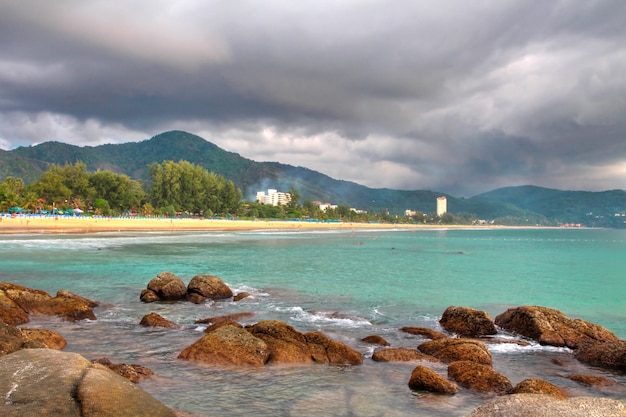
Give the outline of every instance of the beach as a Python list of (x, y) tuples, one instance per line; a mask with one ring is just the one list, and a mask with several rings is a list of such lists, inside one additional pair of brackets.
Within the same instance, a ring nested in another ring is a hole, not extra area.
[[(18, 216), (16, 217), (0, 217), (0, 234), (31, 233), (80, 233), (121, 232), (214, 231), (279, 230), (322, 230), (337, 229), (341, 230), (362, 229), (386, 229), (437, 228), (442, 226), (433, 225), (374, 223), (338, 222), (288, 221), (263, 219), (253, 220), (207, 219), (175, 218), (146, 218), (140, 217), (134, 218), (70, 216)], [(447, 225), (444, 227), (468, 227)]]

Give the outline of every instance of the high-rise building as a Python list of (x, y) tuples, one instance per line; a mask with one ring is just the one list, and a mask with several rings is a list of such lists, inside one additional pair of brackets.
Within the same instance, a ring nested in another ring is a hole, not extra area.
[(288, 204), (291, 200), (291, 196), (289, 193), (279, 192), (275, 189), (268, 189), (266, 195), (264, 191), (258, 191), (256, 197), (257, 201), (263, 204), (275, 206), (280, 205), (284, 205)]
[(440, 217), (447, 212), (447, 198), (444, 196), (442, 196), (437, 198), (437, 216)]

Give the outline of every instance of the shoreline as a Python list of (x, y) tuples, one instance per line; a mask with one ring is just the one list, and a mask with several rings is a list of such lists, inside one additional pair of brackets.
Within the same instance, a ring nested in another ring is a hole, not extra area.
[(421, 229), (462, 228), (489, 229), (504, 228), (508, 226), (491, 226), (410, 224), (374, 223), (342, 222), (318, 222), (279, 220), (246, 220), (167, 218), (118, 218), (96, 217), (55, 217), (20, 216), (16, 217), (0, 217), (0, 234), (79, 234), (109, 232), (192, 232), (268, 230), (281, 231), (314, 230), (350, 230), (357, 229), (364, 230)]

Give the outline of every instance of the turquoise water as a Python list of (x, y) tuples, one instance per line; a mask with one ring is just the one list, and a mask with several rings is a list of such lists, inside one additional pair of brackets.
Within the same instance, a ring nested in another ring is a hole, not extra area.
[[(397, 331), (402, 326), (423, 326), (439, 329), (437, 321), (447, 306), (460, 305), (486, 310), (494, 316), (515, 305), (543, 305), (605, 326), (622, 338), (626, 338), (626, 231), (562, 229), (440, 230), (407, 231), (242, 232), (232, 233), (54, 235), (0, 235), (0, 280), (54, 292), (62, 288), (101, 302), (95, 322), (65, 323), (49, 318), (37, 319), (27, 326), (49, 328), (62, 334), (69, 341), (66, 350), (78, 352), (91, 359), (105, 356), (116, 362), (139, 363), (152, 368), (158, 375), (140, 385), (172, 407), (202, 415), (221, 416), (254, 413), (258, 415), (385, 415), (462, 416), (486, 399), (465, 391), (451, 398), (411, 393), (406, 384), (414, 364), (382, 364), (369, 361), (373, 348), (358, 341), (369, 334), (380, 334), (396, 346), (414, 347), (424, 339)], [(177, 360), (178, 352), (202, 336), (202, 327), (192, 324), (196, 319), (244, 311), (255, 313), (246, 323), (268, 318), (287, 321), (301, 331), (318, 330), (361, 351), (367, 358), (359, 367), (295, 366), (236, 371), (217, 369)], [(528, 377), (541, 377), (567, 389), (573, 395), (625, 396), (621, 390), (599, 392), (581, 388), (562, 376), (574, 372), (602, 374), (625, 383), (624, 376), (584, 367), (571, 358), (571, 351), (534, 345), (528, 347), (492, 345), (496, 369), (508, 376), (514, 384)], [(253, 296), (239, 303), (223, 302), (200, 304), (144, 304), (138, 301), (141, 290), (160, 271), (172, 271), (187, 281), (195, 274), (217, 274), (236, 291), (249, 291)], [(152, 310), (184, 326), (181, 330), (149, 329), (138, 326), (140, 318)], [(556, 357), (566, 361), (565, 369), (549, 361)]]

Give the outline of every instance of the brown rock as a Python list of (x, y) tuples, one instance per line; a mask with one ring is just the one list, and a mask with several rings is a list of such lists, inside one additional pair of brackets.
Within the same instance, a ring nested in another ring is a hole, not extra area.
[(153, 291), (161, 301), (175, 301), (184, 299), (187, 291), (187, 289), (183, 281), (176, 275), (170, 272), (161, 272), (147, 284), (147, 289), (148, 289)]
[(67, 321), (75, 321), (87, 319), (90, 320), (95, 320), (97, 319), (91, 307), (87, 304), (79, 299), (73, 298), (54, 297), (40, 302), (31, 306), (30, 314), (54, 315), (58, 316)]
[(219, 328), (208, 333), (193, 344), (183, 350), (178, 357), (183, 359), (217, 365), (221, 365), (225, 366), (232, 365), (263, 366), (269, 357), (270, 352), (267, 344), (244, 329), (234, 326), (228, 325)]
[(454, 333), (462, 337), (479, 337), (485, 335), (492, 335), (497, 333), (492, 317), (484, 311), (474, 309), (465, 307), (450, 306), (444, 312), (439, 322), (444, 329), (449, 332)]
[(116, 364), (112, 363), (109, 359), (105, 358), (95, 360), (91, 363), (97, 363), (105, 366), (110, 369), (114, 372), (123, 377), (134, 383), (138, 383), (150, 376), (154, 375), (154, 372), (148, 368), (140, 365), (132, 364)]
[(556, 346), (565, 346), (574, 349), (585, 344), (601, 341), (617, 341), (618, 339), (612, 332), (601, 326), (579, 319), (571, 319), (558, 310), (536, 306), (524, 306), (510, 309), (496, 317), (495, 324), (506, 330), (513, 332), (537, 341), (541, 344)]
[(626, 341), (622, 340), (610, 341), (611, 342), (589, 344), (581, 346), (575, 353), (575, 357), (580, 361), (587, 364), (604, 368), (626, 371)]
[(389, 342), (382, 337), (378, 335), (369, 335), (360, 340), (365, 343), (378, 345), (383, 346), (390, 346)]
[(363, 356), (358, 352), (342, 343), (332, 340), (326, 336), (319, 332), (309, 332), (304, 335), (311, 354), (314, 361), (319, 362), (324, 362), (335, 365), (358, 365), (363, 363)]
[(190, 302), (196, 304), (200, 304), (202, 303), (207, 299), (201, 295), (197, 293), (187, 293), (186, 296), (186, 300)]
[(0, 290), (0, 322), (15, 326), (29, 322), (30, 320), (27, 313), (16, 303), (7, 296), (3, 290)]
[(403, 327), (399, 329), (406, 333), (423, 336), (432, 340), (448, 338), (446, 334), (427, 328), (421, 327), (413, 327), (409, 326), (407, 327)]
[(408, 385), (411, 390), (427, 391), (432, 392), (446, 394), (456, 394), (459, 390), (457, 385), (441, 376), (435, 372), (422, 366), (418, 366), (412, 371)]
[(608, 387), (616, 384), (616, 381), (613, 380), (606, 377), (600, 376), (587, 375), (579, 374), (573, 374), (568, 377), (569, 379), (587, 387)]
[(158, 295), (153, 291), (148, 289), (144, 289), (141, 293), (140, 298), (141, 301), (146, 303), (150, 303), (160, 301), (160, 299)]
[(150, 327), (178, 328), (180, 327), (175, 323), (171, 321), (164, 318), (155, 312), (151, 312), (142, 318), (139, 324), (143, 326)]
[(510, 381), (503, 375), (495, 371), (491, 366), (469, 361), (457, 361), (449, 364), (448, 369), (448, 376), (462, 386), (482, 393), (491, 393), (504, 394), (510, 391), (512, 388)]
[(255, 314), (251, 312), (242, 312), (240, 313), (236, 313), (228, 315), (218, 316), (201, 319), (195, 321), (196, 324), (215, 324), (224, 321), (236, 321), (242, 318), (251, 317)]
[(15, 327), (4, 323), (0, 323), (0, 356), (6, 355), (17, 351), (23, 348), (25, 341), (24, 337), (22, 333), (19, 329)]
[(268, 363), (281, 364), (304, 363), (312, 363), (313, 359), (311, 355), (304, 335), (291, 326), (283, 322), (276, 320), (265, 320), (259, 322), (254, 325), (247, 328), (250, 333), (262, 340), (267, 344), (269, 351)]
[(236, 302), (240, 301), (245, 298), (250, 297), (251, 294), (247, 292), (244, 291), (237, 294), (233, 297), (233, 301)]
[(195, 275), (192, 279), (187, 287), (187, 292), (190, 294), (198, 294), (209, 299), (221, 299), (234, 297), (232, 291), (219, 277), (212, 275)]
[(445, 339), (438, 339), (425, 342), (418, 346), (418, 350), (428, 355), (433, 356), (446, 363), (457, 361), (471, 361), (482, 364), (491, 365), (492, 361), (491, 355), (485, 344), (477, 340), (458, 338), (447, 338)]
[(230, 325), (233, 326), (243, 329), (244, 328), (240, 323), (230, 320), (226, 320), (222, 321), (219, 321), (213, 324), (206, 328), (204, 332), (207, 333), (211, 332), (221, 327)]
[(99, 303), (99, 302), (88, 299), (65, 290), (59, 290), (56, 295), (56, 297), (60, 298), (73, 299), (77, 299), (81, 301), (85, 304), (92, 308), (98, 307)]
[(546, 381), (539, 379), (534, 378), (530, 378), (522, 381), (512, 388), (510, 392), (512, 394), (540, 394), (549, 395), (557, 398), (564, 399), (568, 397), (564, 391), (560, 388)]
[(427, 355), (415, 349), (403, 348), (388, 348), (380, 350), (373, 353), (372, 360), (379, 362), (394, 362), (417, 361), (422, 361), (424, 360), (434, 362), (439, 362), (439, 360), (433, 356)]
[(48, 348), (52, 349), (61, 350), (65, 348), (67, 344), (66, 340), (59, 334), (53, 331), (44, 329), (33, 329), (21, 328), (20, 330), (22, 334), (25, 341), (39, 341)]
[(47, 292), (40, 290), (33, 289), (10, 283), (4, 282), (0, 282), (0, 290), (4, 291), (5, 295), (23, 309), (26, 313), (30, 313), (33, 307), (43, 302), (52, 298)]

